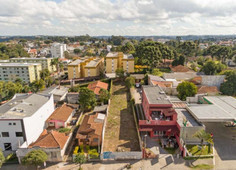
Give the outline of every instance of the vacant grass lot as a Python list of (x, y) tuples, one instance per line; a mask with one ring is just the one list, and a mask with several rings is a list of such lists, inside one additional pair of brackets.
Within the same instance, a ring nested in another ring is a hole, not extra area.
[(139, 145), (137, 132), (135, 127), (134, 118), (132, 112), (131, 105), (128, 101), (129, 99), (128, 95), (128, 91), (125, 86), (123, 82), (118, 81), (114, 81), (113, 86), (113, 93), (111, 96), (111, 101), (110, 105), (109, 112), (106, 129), (105, 132), (104, 147), (103, 151), (109, 151), (114, 152), (119, 150), (120, 151), (139, 151)]

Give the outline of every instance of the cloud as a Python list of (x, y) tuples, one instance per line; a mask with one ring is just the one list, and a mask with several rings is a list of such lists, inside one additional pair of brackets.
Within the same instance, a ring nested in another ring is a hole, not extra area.
[(235, 23), (236, 13), (236, 0), (206, 0), (202, 1), (196, 0), (117, 0), (64, 0), (60, 1), (44, 0), (0, 0), (0, 35), (12, 35), (16, 34), (29, 35), (45, 34), (52, 35), (56, 34), (61, 35), (76, 35), (80, 34), (101, 35), (164, 35), (193, 34), (232, 34), (236, 33)]

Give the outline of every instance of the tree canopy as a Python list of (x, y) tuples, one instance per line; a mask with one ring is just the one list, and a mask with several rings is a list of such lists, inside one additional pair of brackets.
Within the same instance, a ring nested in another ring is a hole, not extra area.
[(101, 89), (99, 92), (99, 99), (102, 103), (103, 104), (108, 102), (110, 95), (108, 91), (109, 90)]
[(92, 109), (96, 104), (96, 97), (93, 91), (89, 90), (87, 87), (83, 87), (78, 91), (80, 92), (79, 95), (79, 103), (81, 107), (81, 108), (83, 111)]
[(191, 82), (185, 81), (181, 83), (177, 86), (178, 96), (181, 100), (186, 100), (186, 97), (190, 97), (194, 96), (197, 92), (197, 88), (196, 85), (195, 85)]
[(222, 83), (220, 87), (220, 91), (225, 95), (236, 96), (236, 71), (230, 71), (232, 72), (227, 72), (226, 75), (226, 82)]
[(124, 53), (131, 53), (135, 51), (135, 47), (134, 46), (131, 42), (127, 42), (126, 44), (121, 47), (121, 51)]
[(125, 80), (126, 87), (129, 88), (133, 87), (135, 84), (135, 78), (133, 77), (127, 77)]
[(152, 41), (143, 41), (137, 46), (135, 56), (138, 57), (138, 62), (139, 64), (148, 65), (152, 68), (154, 68), (158, 66), (158, 64), (162, 62), (162, 59), (172, 59), (174, 56), (174, 52), (167, 46), (161, 43)]
[(0, 60), (12, 58), (25, 57), (29, 57), (29, 53), (28, 55), (27, 51), (24, 50), (23, 46), (19, 45), (20, 44), (14, 45), (8, 45), (1, 43), (0, 44)]
[(42, 164), (46, 161), (47, 161), (48, 157), (46, 153), (42, 150), (40, 149), (36, 149), (38, 150), (33, 150), (28, 153), (27, 153), (25, 157), (23, 157), (22, 162), (23, 165), (34, 165), (36, 168), (36, 170), (38, 166)]
[(80, 153), (78, 154), (77, 154), (74, 160), (75, 163), (78, 164), (79, 164), (79, 170), (81, 170), (81, 168), (82, 170), (81, 165), (87, 162), (87, 160), (84, 154)]
[(201, 70), (202, 71), (207, 75), (214, 75), (218, 73), (219, 73), (226, 68), (226, 66), (220, 62), (212, 61), (207, 61), (203, 66)]

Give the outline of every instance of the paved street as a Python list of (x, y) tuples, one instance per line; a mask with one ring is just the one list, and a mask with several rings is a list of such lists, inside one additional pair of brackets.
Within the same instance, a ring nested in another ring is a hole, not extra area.
[(236, 128), (234, 127), (225, 127), (223, 123), (205, 123), (206, 128), (207, 132), (212, 133), (213, 133), (213, 137), (215, 148), (216, 153), (215, 154), (215, 164), (216, 169), (222, 170), (227, 169), (236, 169)]

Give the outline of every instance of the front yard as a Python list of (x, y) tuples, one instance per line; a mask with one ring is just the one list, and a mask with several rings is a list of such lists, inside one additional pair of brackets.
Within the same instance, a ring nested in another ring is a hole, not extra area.
[(109, 109), (109, 113), (106, 126), (104, 142), (104, 147), (103, 151), (109, 151), (113, 152), (120, 151), (140, 151), (138, 137), (134, 121), (134, 118), (132, 112), (131, 103), (129, 103), (128, 89), (125, 87), (124, 82), (118, 81), (114, 81), (112, 89), (113, 93), (111, 96), (111, 101)]
[(213, 148), (211, 147), (212, 148), (208, 148), (210, 147), (209, 145), (203, 146), (201, 149), (201, 146), (195, 145), (187, 145), (188, 152), (191, 153), (192, 156), (198, 156), (203, 155), (201, 156), (206, 155), (211, 155), (213, 152)]

